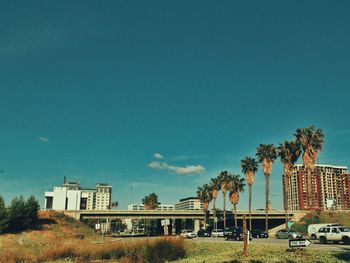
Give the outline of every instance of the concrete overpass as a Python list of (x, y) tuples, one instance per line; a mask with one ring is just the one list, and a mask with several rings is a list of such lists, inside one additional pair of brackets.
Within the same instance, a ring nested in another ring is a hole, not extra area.
[[(83, 221), (110, 221), (121, 219), (148, 220), (148, 219), (157, 221), (157, 225), (160, 226), (162, 219), (169, 219), (171, 223), (172, 234), (179, 233), (184, 226), (187, 229), (193, 229), (197, 232), (204, 223), (204, 212), (196, 210), (173, 210), (169, 211), (153, 210), (113, 210), (95, 211), (81, 210), (79, 211), (62, 211), (67, 215)], [(273, 210), (269, 212), (269, 227), (270, 229), (281, 225), (285, 223), (285, 214), (283, 210)], [(264, 229), (265, 227), (265, 210), (254, 210), (252, 213), (252, 224), (253, 228)], [(234, 211), (226, 211), (226, 225), (230, 226), (234, 225)], [(241, 226), (242, 222), (243, 214), (246, 214), (248, 219), (249, 210), (239, 210), (237, 213), (237, 217), (238, 225)], [(289, 213), (289, 219), (295, 219), (305, 214), (305, 212), (294, 212)], [(222, 218), (223, 211), (217, 211), (217, 216), (219, 217), (218, 228), (223, 228), (223, 222)], [(213, 220), (213, 214), (212, 211), (206, 215), (208, 220)]]
[[(167, 219), (171, 218), (176, 219), (204, 219), (204, 212), (196, 210), (173, 210), (169, 211), (153, 210), (105, 210), (101, 211), (81, 210), (75, 211), (63, 211), (65, 214), (78, 220), (101, 219)], [(274, 219), (285, 219), (285, 214), (283, 210), (270, 210), (269, 213), (269, 218)], [(265, 219), (265, 210), (253, 210), (252, 213), (252, 219)], [(237, 213), (237, 219), (242, 219), (243, 215), (244, 214), (248, 215), (249, 214), (248, 210), (238, 210)], [(234, 218), (234, 212), (229, 210), (225, 212), (228, 220)], [(289, 214), (289, 219), (298, 214), (303, 214), (306, 212), (301, 212), (291, 211)], [(208, 214), (209, 218), (213, 218), (213, 213), (211, 210)], [(222, 211), (218, 211), (217, 214), (222, 214)]]

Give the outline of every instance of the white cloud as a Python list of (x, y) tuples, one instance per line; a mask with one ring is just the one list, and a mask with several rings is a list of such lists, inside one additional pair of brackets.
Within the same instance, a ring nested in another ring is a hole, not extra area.
[(205, 171), (205, 167), (204, 167), (200, 165), (191, 165), (183, 167), (175, 166), (170, 165), (164, 162), (154, 161), (148, 165), (148, 166), (153, 169), (164, 170), (168, 170), (176, 174), (182, 175), (195, 174), (203, 173)]
[(45, 137), (42, 137), (42, 136), (38, 138), (42, 143), (48, 143), (49, 142), (49, 138)]
[(164, 159), (164, 156), (163, 155), (159, 153), (155, 153), (154, 156), (154, 158), (159, 159)]

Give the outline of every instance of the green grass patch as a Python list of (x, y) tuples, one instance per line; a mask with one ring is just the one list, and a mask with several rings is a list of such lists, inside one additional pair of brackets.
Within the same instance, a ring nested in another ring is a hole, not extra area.
[(336, 262), (349, 262), (346, 253), (334, 253), (326, 251), (304, 249), (299, 251), (290, 251), (285, 248), (275, 247), (266, 245), (254, 244), (250, 244), (249, 248), (248, 257), (244, 257), (242, 253), (243, 248), (241, 243), (231, 242), (233, 243), (215, 242), (200, 242), (196, 243), (189, 241), (186, 244), (187, 256), (181, 260), (175, 261), (178, 263), (221, 263), (225, 262), (230, 263), (256, 263), (260, 262), (289, 263), (302, 263), (317, 262), (321, 263)]

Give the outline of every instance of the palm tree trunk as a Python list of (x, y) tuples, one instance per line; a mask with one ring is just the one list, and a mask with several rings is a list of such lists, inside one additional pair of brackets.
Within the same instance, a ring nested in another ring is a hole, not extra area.
[(213, 201), (213, 215), (214, 229), (217, 229), (215, 220), (216, 216), (216, 198), (214, 198)]
[(223, 192), (223, 208), (224, 212), (223, 210), (224, 214), (224, 228), (226, 228), (226, 192)]
[(235, 220), (234, 218), (235, 222), (235, 227), (237, 227), (237, 206), (238, 205), (234, 204), (234, 212), (235, 216), (234, 214)]
[(252, 192), (252, 185), (250, 185), (248, 186), (249, 194), (249, 230), (252, 231), (251, 215), (251, 208)]
[(285, 212), (286, 230), (288, 227), (288, 220), (289, 222), (288, 215), (289, 202), (288, 198), (289, 184), (289, 177), (285, 175), (284, 192), (284, 204)]
[(269, 204), (269, 174), (266, 174), (265, 177), (265, 195), (266, 201), (265, 206), (266, 204), (265, 209), (265, 230), (267, 234), (268, 232), (268, 220)]
[(204, 210), (204, 228), (206, 231), (207, 222), (206, 224), (207, 220), (207, 210)]

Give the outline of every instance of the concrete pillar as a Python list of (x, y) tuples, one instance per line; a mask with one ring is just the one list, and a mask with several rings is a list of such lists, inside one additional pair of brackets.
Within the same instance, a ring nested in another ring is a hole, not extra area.
[(199, 219), (195, 219), (194, 222), (194, 232), (197, 233), (200, 229), (200, 223), (201, 223)]
[(176, 221), (174, 217), (172, 220), (172, 235), (176, 235)]

